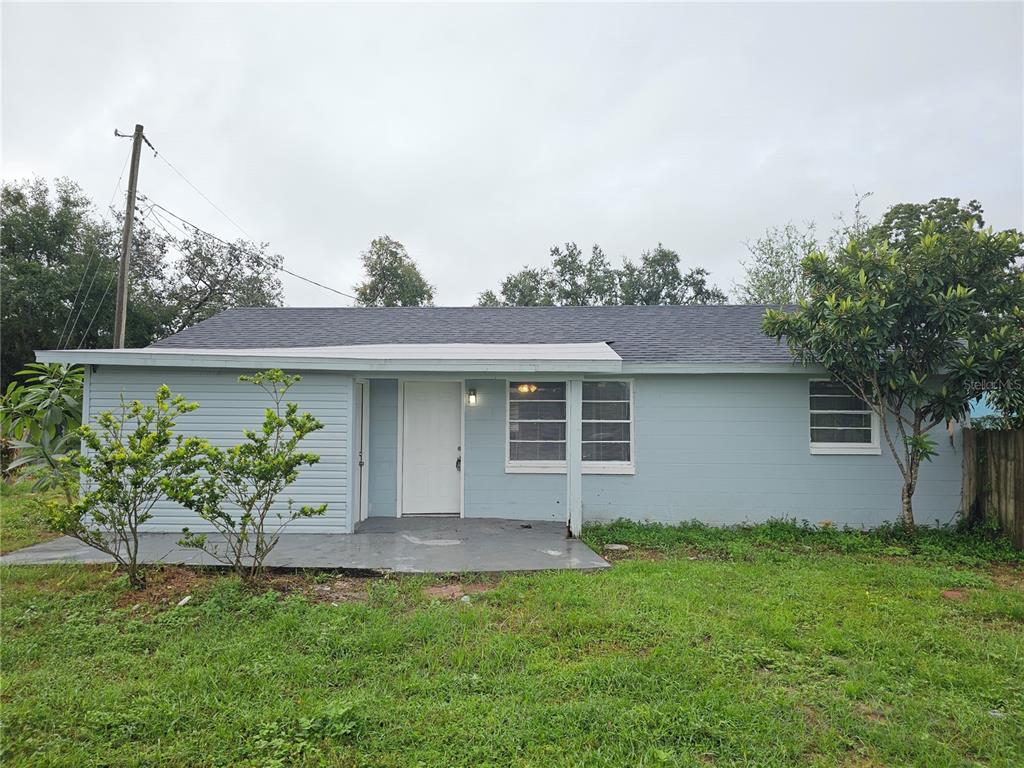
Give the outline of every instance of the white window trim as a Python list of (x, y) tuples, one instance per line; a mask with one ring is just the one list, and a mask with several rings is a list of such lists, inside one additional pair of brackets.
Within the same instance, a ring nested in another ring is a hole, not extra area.
[(566, 436), (568, 440), (568, 381), (563, 378), (540, 378), (524, 376), (505, 380), (504, 394), (506, 415), (504, 430), (505, 460), (505, 473), (542, 474), (566, 474), (567, 461), (537, 461), (511, 460), (510, 417), (511, 400), (509, 396), (511, 384), (515, 381), (529, 381), (539, 383), (562, 383), (566, 385), (566, 421)]
[[(635, 440), (635, 383), (633, 379), (626, 378), (594, 377), (589, 379), (585, 379), (583, 383), (598, 381), (621, 382), (629, 385), (629, 411), (630, 417), (628, 421), (630, 436), (629, 443), (630, 461), (582, 461), (582, 468), (583, 474), (622, 474), (631, 475), (635, 474), (635, 453), (636, 449)], [(581, 411), (580, 418), (584, 422)]]
[[(805, 391), (808, 417), (807, 430), (810, 454), (815, 455), (881, 455), (879, 415), (870, 405), (867, 410), (871, 415), (871, 443), (851, 443), (815, 442), (810, 439), (811, 419), (812, 410), (810, 406), (810, 383), (815, 382), (834, 382), (829, 378), (813, 378), (807, 380)], [(863, 411), (849, 411), (848, 413), (863, 413)], [(831, 411), (839, 414), (843, 411)]]
[[(528, 380), (535, 382), (555, 382), (568, 384), (568, 380), (563, 378), (532, 378), (520, 376), (514, 379), (510, 378), (505, 380), (504, 395), (506, 408), (504, 433), (505, 455), (505, 474), (567, 474), (567, 461), (511, 461), (510, 456), (510, 407), (509, 388), (513, 382)], [(593, 462), (581, 461), (582, 474), (605, 475), (634, 475), (636, 471), (635, 458), (636, 454), (635, 435), (635, 381), (630, 378), (620, 378), (596, 376), (583, 381), (618, 381), (628, 383), (630, 394), (630, 462)], [(582, 412), (578, 415), (582, 423)], [(568, 421), (566, 421), (567, 428), (566, 432), (568, 437)], [(567, 399), (567, 416), (569, 415)]]

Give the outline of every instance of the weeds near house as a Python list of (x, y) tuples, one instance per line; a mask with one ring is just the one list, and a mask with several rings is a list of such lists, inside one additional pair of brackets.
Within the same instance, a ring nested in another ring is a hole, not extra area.
[(728, 558), (749, 558), (760, 552), (835, 553), (851, 555), (902, 557), (944, 564), (977, 566), (994, 562), (1024, 564), (1024, 552), (1014, 549), (1009, 539), (989, 529), (951, 527), (922, 527), (911, 532), (900, 526), (888, 524), (869, 530), (840, 529), (830, 526), (814, 526), (806, 522), (775, 520), (758, 525), (718, 527), (695, 521), (677, 524), (640, 523), (622, 519), (611, 523), (588, 523), (583, 530), (583, 539), (600, 552), (605, 544), (618, 543), (641, 549), (672, 553), (690, 549)]

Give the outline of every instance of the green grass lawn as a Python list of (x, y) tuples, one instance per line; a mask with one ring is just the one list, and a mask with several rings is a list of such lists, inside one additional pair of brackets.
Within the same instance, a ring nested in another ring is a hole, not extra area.
[(2, 757), (5, 765), (216, 766), (677, 766), (1019, 766), (1024, 764), (1024, 574), (1018, 564), (990, 564), (990, 558), (1017, 558), (998, 544), (955, 545), (936, 538), (850, 539), (778, 527), (719, 533), (694, 526), (668, 530), (626, 525), (588, 530), (591, 541), (628, 541), (638, 546), (606, 572), (517, 575), (455, 582), (423, 577), (362, 579), (319, 574), (276, 577), (269, 588), (252, 594), (228, 576), (171, 568), (155, 573), (145, 593), (133, 595), (110, 569), (76, 566), (3, 568), (2, 617)]
[(56, 537), (58, 535), (48, 530), (44, 521), (44, 507), (42, 502), (46, 500), (55, 500), (60, 497), (60, 493), (40, 494), (32, 494), (30, 490), (31, 482), (25, 482), (10, 484), (0, 481), (0, 553), (4, 553)]

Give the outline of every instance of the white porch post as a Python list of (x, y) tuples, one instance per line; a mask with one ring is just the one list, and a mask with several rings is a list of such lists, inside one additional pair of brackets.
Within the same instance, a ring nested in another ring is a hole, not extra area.
[(569, 534), (574, 537), (580, 537), (582, 525), (582, 386), (582, 379), (568, 379), (567, 403), (566, 466), (567, 488), (567, 523)]

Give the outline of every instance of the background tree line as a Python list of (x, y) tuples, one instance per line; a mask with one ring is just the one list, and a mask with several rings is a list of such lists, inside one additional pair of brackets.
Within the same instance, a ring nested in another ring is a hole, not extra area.
[(575, 242), (568, 242), (562, 247), (556, 245), (550, 249), (551, 265), (539, 268), (527, 267), (506, 277), (496, 291), (488, 290), (479, 295), (478, 306), (576, 306), (724, 304), (727, 300), (726, 293), (709, 283), (709, 272), (701, 266), (682, 271), (678, 254), (659, 243), (656, 248), (642, 253), (638, 262), (625, 257), (620, 268), (613, 267), (599, 245), (594, 245), (588, 258)]
[[(3, 338), (0, 375), (4, 389), (14, 374), (34, 359), (33, 349), (111, 347), (121, 223), (119, 216), (101, 217), (79, 186), (67, 179), (57, 179), (51, 188), (44, 179), (5, 183), (0, 194), (0, 322)], [(232, 306), (274, 306), (282, 304), (282, 285), (277, 275), (282, 257), (267, 252), (267, 245), (238, 240), (230, 245), (197, 230), (172, 230), (143, 210), (134, 221), (125, 345), (136, 348), (185, 328)]]

